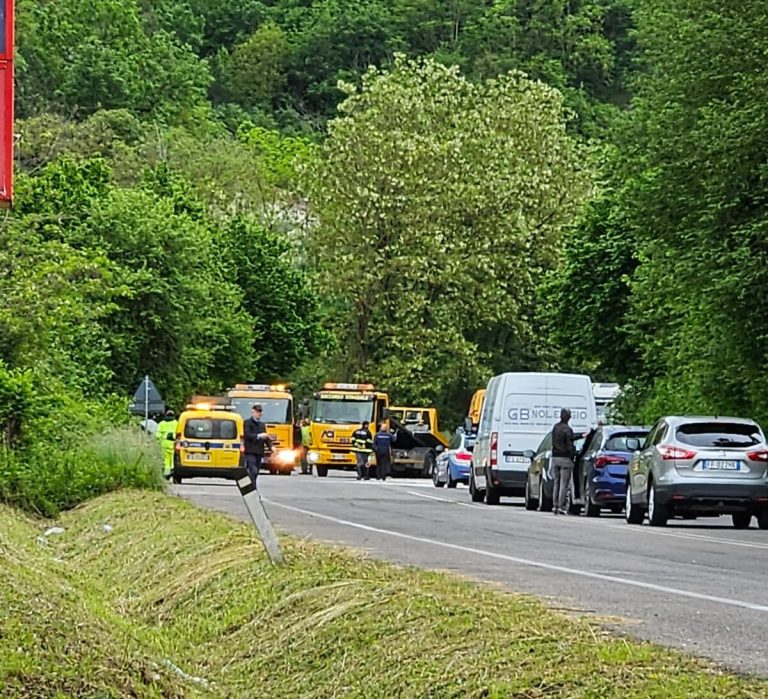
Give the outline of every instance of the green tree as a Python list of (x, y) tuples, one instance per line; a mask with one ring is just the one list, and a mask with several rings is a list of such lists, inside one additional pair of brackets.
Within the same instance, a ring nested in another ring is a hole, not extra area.
[(308, 173), (308, 191), (317, 226), (310, 234), (310, 251), (319, 271), (321, 289), (331, 303), (340, 352), (334, 368), (345, 378), (365, 378), (380, 381), (405, 400), (433, 400), (459, 377), (482, 374), (493, 349), (480, 351), (478, 338), (503, 326), (508, 337), (528, 340), (532, 335), (529, 311), (537, 279), (553, 262), (563, 226), (570, 222), (588, 190), (588, 180), (577, 144), (567, 135), (562, 100), (558, 92), (513, 73), (479, 84), (468, 81), (458, 71), (429, 60), (412, 62), (399, 57), (392, 72), (368, 71), (359, 90), (347, 85), (348, 97), (341, 106), (342, 116), (330, 124), (330, 136), (320, 149)]

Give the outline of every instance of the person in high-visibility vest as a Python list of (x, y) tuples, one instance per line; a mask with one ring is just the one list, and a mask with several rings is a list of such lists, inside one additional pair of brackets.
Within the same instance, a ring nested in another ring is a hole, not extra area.
[(312, 469), (308, 461), (308, 454), (312, 443), (310, 422), (308, 418), (304, 418), (301, 424), (301, 447), (302, 451), (301, 468), (301, 473), (311, 475)]
[(164, 419), (157, 425), (157, 429), (155, 435), (162, 450), (163, 456), (163, 475), (166, 479), (170, 479), (173, 471), (173, 464), (176, 435), (178, 424), (174, 411), (170, 409), (166, 411)]
[(351, 449), (356, 456), (357, 480), (369, 480), (369, 461), (373, 448), (373, 440), (372, 435), (369, 429), (369, 422), (363, 421), (360, 429), (356, 430), (352, 435), (352, 445)]

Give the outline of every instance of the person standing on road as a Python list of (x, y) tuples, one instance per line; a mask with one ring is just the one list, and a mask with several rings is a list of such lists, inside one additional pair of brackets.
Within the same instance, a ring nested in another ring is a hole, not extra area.
[(372, 442), (373, 438), (369, 429), (369, 421), (363, 421), (361, 427), (352, 434), (352, 450), (356, 456), (357, 480), (369, 480), (369, 460), (373, 447)]
[(255, 486), (264, 454), (266, 445), (269, 439), (265, 424), (261, 421), (262, 413), (262, 406), (257, 404), (252, 406), (251, 411), (251, 416), (244, 424), (244, 434), (245, 466), (253, 484)]
[(568, 423), (571, 417), (570, 411), (566, 408), (562, 408), (560, 414), (560, 421), (552, 429), (552, 450), (553, 482), (554, 489), (553, 496), (553, 514), (566, 514), (566, 500), (574, 468), (575, 446), (575, 435)]
[(391, 463), (391, 447), (393, 439), (392, 435), (387, 428), (386, 422), (382, 422), (376, 435), (373, 441), (373, 447), (376, 460), (376, 479), (385, 481), (389, 474)]
[(166, 411), (164, 418), (157, 426), (155, 434), (162, 451), (163, 457), (163, 476), (167, 481), (171, 477), (173, 470), (173, 464), (175, 449), (175, 442), (178, 425), (174, 411), (170, 409)]
[(308, 461), (308, 455), (311, 445), (311, 433), (310, 422), (308, 418), (303, 418), (301, 425), (302, 465), (301, 468), (301, 474), (311, 474), (312, 470), (311, 466)]

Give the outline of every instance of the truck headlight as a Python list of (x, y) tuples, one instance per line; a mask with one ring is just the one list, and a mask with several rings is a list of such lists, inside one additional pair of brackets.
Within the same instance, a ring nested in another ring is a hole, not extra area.
[(315, 451), (309, 451), (307, 458), (309, 462), (313, 464), (318, 462), (320, 457), (319, 453)]
[(295, 450), (280, 450), (276, 455), (276, 459), (278, 463), (285, 464), (290, 464), (295, 462), (296, 454)]

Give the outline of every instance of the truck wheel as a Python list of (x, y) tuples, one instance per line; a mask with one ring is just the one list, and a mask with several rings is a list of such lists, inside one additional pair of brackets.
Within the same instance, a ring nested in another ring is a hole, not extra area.
[(326, 465), (322, 465), (318, 464), (316, 467), (317, 471), (317, 476), (320, 477), (327, 477), (328, 473), (328, 466)]
[(172, 482), (177, 485), (183, 484), (182, 483), (182, 479), (181, 477), (174, 474), (173, 476), (172, 474)]
[(470, 477), (470, 482), (469, 487), (470, 495), (472, 502), (478, 503), (483, 501), (485, 496), (485, 491), (479, 490), (476, 486), (475, 481), (473, 473)]
[(425, 457), (421, 476), (429, 478), (433, 475), (435, 468), (435, 455), (432, 453), (428, 453)]

